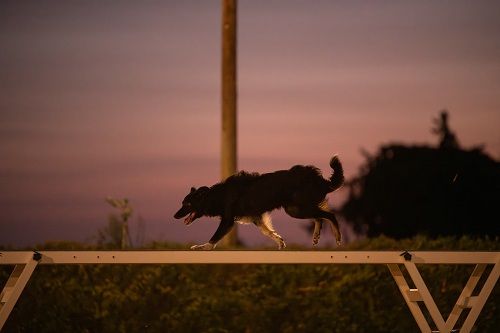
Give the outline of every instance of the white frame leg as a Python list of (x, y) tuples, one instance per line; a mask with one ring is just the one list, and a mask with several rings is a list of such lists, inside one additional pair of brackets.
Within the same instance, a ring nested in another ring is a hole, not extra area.
[(468, 304), (471, 309), (461, 328), (460, 333), (466, 333), (470, 332), (476, 321), (482, 309), (493, 289), (500, 276), (500, 261), (498, 261), (493, 267), (485, 283), (478, 296), (474, 297), (475, 298), (469, 297), (469, 299), (475, 300), (469, 304)]
[(430, 333), (431, 329), (422, 311), (416, 301), (422, 301), (421, 297), (418, 297), (418, 292), (410, 288), (398, 264), (388, 264), (389, 269), (408, 307), (421, 331), (425, 333)]
[(469, 304), (473, 291), (480, 279), (487, 265), (485, 264), (477, 264), (474, 269), (459, 297), (450, 314), (446, 322), (446, 328), (449, 330), (453, 329), (461, 314), (463, 310), (467, 307), (466, 304)]
[(431, 317), (438, 328), (439, 332), (443, 333), (444, 332), (449, 333), (450, 331), (446, 329), (445, 322), (435, 302), (417, 268), (415, 264), (409, 261), (405, 261), (404, 265), (416, 287), (420, 295), (423, 302), (427, 308)]
[(484, 272), (487, 264), (477, 264), (449, 316), (446, 323), (429, 291), (414, 262), (408, 261), (404, 261), (404, 265), (417, 289), (412, 289), (411, 290), (398, 264), (388, 264), (389, 269), (418, 326), (422, 332), (429, 333), (432, 331), (422, 311), (417, 302), (423, 302), (437, 327), (440, 333), (451, 333), (462, 312), (466, 307), (471, 309), (462, 326), (459, 333), (469, 333), (474, 325), (482, 309), (500, 276), (500, 261), (495, 264), (478, 296), (472, 296), (473, 291)]
[(0, 295), (0, 330), (1, 330), (25, 287), (27, 283), (38, 263), (39, 262), (32, 258), (25, 264), (17, 264), (6, 283)]

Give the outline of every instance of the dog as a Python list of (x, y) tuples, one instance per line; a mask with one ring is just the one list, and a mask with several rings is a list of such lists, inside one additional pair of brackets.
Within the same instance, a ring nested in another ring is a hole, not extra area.
[(338, 246), (341, 244), (341, 235), (338, 222), (334, 214), (328, 207), (326, 199), (327, 194), (336, 190), (342, 186), (344, 182), (343, 168), (338, 156), (333, 156), (330, 161), (330, 166), (333, 171), (329, 179), (324, 179), (319, 169), (313, 166), (296, 165), (288, 170), (281, 170), (270, 173), (259, 174), (242, 171), (211, 187), (203, 186), (199, 188), (192, 188), (182, 202), (182, 207), (175, 213), (174, 218), (178, 219), (185, 218), (184, 223), (189, 225), (201, 216), (220, 217), (219, 226), (208, 243), (191, 246), (192, 250), (213, 250), (217, 244), (233, 227), (235, 222), (255, 224), (263, 234), (273, 240), (280, 250), (286, 247), (284, 240), (273, 228), (269, 212), (282, 207), (289, 216), (300, 219), (314, 219), (313, 246), (318, 244), (323, 221), (329, 221)]

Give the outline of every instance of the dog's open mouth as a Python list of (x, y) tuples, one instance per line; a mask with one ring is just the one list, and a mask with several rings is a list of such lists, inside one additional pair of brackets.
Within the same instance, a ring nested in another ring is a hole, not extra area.
[(184, 223), (187, 225), (191, 224), (195, 219), (196, 217), (196, 212), (192, 212), (185, 218)]

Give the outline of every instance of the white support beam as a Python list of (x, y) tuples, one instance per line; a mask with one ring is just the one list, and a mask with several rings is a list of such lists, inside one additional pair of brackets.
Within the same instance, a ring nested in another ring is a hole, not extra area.
[(33, 259), (33, 253), (30, 253), (30, 256), (26, 260), (24, 264), (17, 264), (6, 283), (0, 295), (0, 330), (1, 330), (25, 287), (38, 263), (37, 261)]
[(388, 267), (407, 305), (422, 333), (431, 333), (431, 329), (424, 315), (416, 301), (410, 297), (411, 290), (402, 272), (397, 264), (389, 264)]
[(466, 333), (470, 332), (477, 318), (494, 287), (499, 278), (500, 270), (500, 263), (496, 262), (486, 282), (477, 296), (471, 295), (485, 270), (487, 264), (477, 264), (448, 318), (446, 323), (429, 291), (416, 266), (411, 260), (406, 260), (404, 265), (411, 279), (417, 288), (410, 289), (398, 264), (389, 264), (388, 266), (392, 275), (419, 327), (422, 332), (431, 332), (431, 329), (420, 308), (417, 302), (423, 302), (437, 327), (440, 333), (444, 332), (448, 333), (452, 331), (464, 308), (469, 308), (471, 309), (463, 325), (460, 330), (461, 333)]
[(437, 306), (428, 289), (417, 268), (415, 264), (409, 261), (405, 261), (404, 265), (410, 276), (413, 282), (417, 288), (421, 297), (440, 333), (444, 332), (449, 333), (450, 331), (446, 329), (445, 322)]
[(487, 265), (485, 264), (477, 264), (474, 269), (459, 297), (448, 318), (446, 322), (446, 328), (450, 330), (454, 327), (460, 316), (464, 308), (468, 308), (470, 304), (470, 298), (474, 289), (482, 276)]
[(499, 278), (500, 272), (500, 259), (495, 264), (478, 296), (475, 299), (471, 307), (471, 309), (467, 317), (464, 322), (460, 331), (462, 333), (467, 333), (471, 331), (473, 326), (477, 319), (486, 302), (494, 287)]
[(414, 288), (416, 289), (409, 289), (407, 292), (409, 300), (413, 302), (422, 302), (423, 300), (422, 296), (418, 289)]
[[(406, 261), (401, 255), (401, 251), (173, 251), (167, 250), (165, 251), (39, 251), (42, 257), (39, 263), (44, 264), (333, 264), (402, 264)], [(412, 257), (411, 262), (421, 264), (495, 264), (500, 257), (500, 252), (465, 252), (417, 251), (411, 253)], [(8, 264), (12, 265), (26, 263), (26, 257), (33, 254), (28, 251), (9, 251), (0, 253), (0, 264)]]

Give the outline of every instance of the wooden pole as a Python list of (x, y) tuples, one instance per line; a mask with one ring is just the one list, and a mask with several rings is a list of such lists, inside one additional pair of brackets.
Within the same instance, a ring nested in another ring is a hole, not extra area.
[[(222, 0), (222, 102), (222, 126), (221, 149), (221, 177), (223, 180), (237, 172), (237, 52), (237, 0)], [(237, 237), (236, 228), (234, 228), (221, 242), (221, 246), (234, 246), (237, 242)]]

